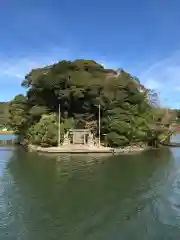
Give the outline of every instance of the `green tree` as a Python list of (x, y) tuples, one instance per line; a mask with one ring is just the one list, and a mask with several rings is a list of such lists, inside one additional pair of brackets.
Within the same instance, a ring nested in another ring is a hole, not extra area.
[(8, 125), (14, 130), (16, 134), (23, 135), (25, 133), (29, 126), (28, 121), (28, 114), (27, 110), (28, 110), (27, 104), (27, 100), (25, 96), (20, 94), (20, 95), (15, 96), (15, 98), (10, 102), (9, 109), (9, 116)]
[[(140, 141), (150, 141), (150, 137), (151, 127), (155, 122), (153, 115), (153, 106), (151, 106), (145, 93), (139, 91), (139, 85), (136, 78), (134, 78), (128, 73), (121, 69), (120, 73), (110, 69), (105, 69), (104, 67), (92, 60), (87, 60), (79, 59), (75, 61), (61, 61), (56, 64), (37, 69), (32, 70), (25, 78), (22, 85), (27, 88), (27, 92), (26, 96), (18, 95), (10, 102), (10, 125), (19, 135), (28, 136), (28, 141), (40, 144), (45, 144), (52, 145), (57, 144), (57, 128), (55, 120), (58, 113), (58, 106), (61, 105), (61, 116), (62, 128), (65, 132), (69, 128), (73, 127), (90, 128), (96, 135), (98, 132), (98, 106), (100, 103), (101, 109), (101, 127), (102, 139), (105, 134), (109, 145), (116, 146), (129, 144)], [(48, 116), (47, 120), (43, 118), (44, 114)]]
[(8, 114), (9, 108), (9, 103), (7, 102), (0, 102), (0, 127), (2, 128), (6, 126), (7, 126), (8, 121), (8, 117), (9, 113)]

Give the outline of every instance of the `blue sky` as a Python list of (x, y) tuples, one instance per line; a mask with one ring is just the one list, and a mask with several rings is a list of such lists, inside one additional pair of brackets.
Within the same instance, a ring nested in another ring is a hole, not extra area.
[(115, 68), (122, 67), (133, 75), (138, 76), (143, 84), (147, 87), (155, 89), (160, 93), (161, 105), (180, 108), (180, 16), (179, 12), (180, 6), (180, 1), (176, 0), (128, 0), (124, 1), (118, 0), (105, 1), (99, 0), (84, 1), (80, 0), (63, 1), (57, 0), (0, 0), (0, 101), (5, 100), (10, 100), (15, 94), (26, 91), (20, 85), (24, 77), (31, 69), (64, 59), (73, 59), (80, 58), (93, 59), (109, 67)]

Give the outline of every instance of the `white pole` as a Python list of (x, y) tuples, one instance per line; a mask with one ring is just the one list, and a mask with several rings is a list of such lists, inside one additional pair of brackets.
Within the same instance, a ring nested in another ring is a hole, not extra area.
[(59, 113), (58, 126), (58, 146), (62, 145), (61, 144), (61, 127), (60, 123), (61, 119), (61, 114), (60, 103), (59, 106)]
[(100, 103), (99, 105), (99, 148), (100, 146)]

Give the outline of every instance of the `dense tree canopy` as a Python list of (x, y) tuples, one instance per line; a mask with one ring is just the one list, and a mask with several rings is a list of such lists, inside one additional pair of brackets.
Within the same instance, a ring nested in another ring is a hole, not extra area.
[(153, 112), (145, 92), (139, 91), (139, 79), (133, 77), (128, 73), (121, 69), (118, 73), (114, 70), (106, 69), (101, 65), (91, 60), (77, 60), (75, 61), (62, 61), (56, 64), (42, 68), (32, 70), (25, 78), (21, 85), (27, 88), (27, 92), (26, 96), (20, 95), (16, 96), (10, 103), (10, 113), (9, 124), (17, 133), (27, 140), (39, 144), (44, 144), (53, 145), (57, 144), (57, 120), (58, 106), (60, 103), (61, 109), (62, 132), (71, 127), (90, 128), (95, 134), (98, 132), (97, 125), (99, 104), (101, 108), (101, 126), (102, 140), (105, 138), (109, 145), (114, 146), (124, 145), (135, 142), (144, 141), (149, 141), (149, 136), (151, 136), (151, 127), (153, 123)]
[(7, 102), (0, 102), (0, 128), (2, 128), (6, 126), (8, 121), (8, 117), (9, 111), (8, 113), (9, 109), (8, 111), (9, 107), (9, 103)]

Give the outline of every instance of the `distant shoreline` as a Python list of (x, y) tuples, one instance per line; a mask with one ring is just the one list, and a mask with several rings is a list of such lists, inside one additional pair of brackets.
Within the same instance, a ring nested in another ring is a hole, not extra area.
[(14, 132), (12, 131), (4, 131), (0, 130), (0, 134), (4, 135), (7, 134), (14, 134)]

